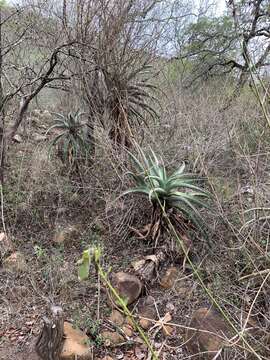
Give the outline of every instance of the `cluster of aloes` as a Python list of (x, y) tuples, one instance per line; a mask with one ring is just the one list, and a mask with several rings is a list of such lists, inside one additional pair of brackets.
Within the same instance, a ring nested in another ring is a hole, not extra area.
[(91, 144), (87, 136), (87, 130), (86, 132), (87, 124), (81, 122), (81, 118), (83, 113), (79, 111), (75, 113), (70, 113), (66, 116), (58, 113), (54, 114), (56, 115), (55, 122), (47, 131), (47, 133), (52, 130), (56, 130), (59, 132), (53, 139), (50, 144), (49, 151), (50, 154), (53, 147), (57, 147), (59, 155), (60, 155), (63, 162), (67, 164), (72, 168), (74, 166), (78, 166), (79, 161), (83, 160), (86, 161), (88, 157), (91, 148)]
[(204, 233), (205, 225), (198, 208), (209, 208), (207, 201), (211, 196), (209, 192), (203, 189), (197, 185), (199, 179), (195, 175), (185, 172), (185, 162), (175, 171), (168, 175), (165, 166), (162, 160), (159, 160), (152, 150), (150, 156), (146, 156), (142, 150), (139, 150), (140, 155), (140, 159), (129, 153), (134, 165), (134, 171), (127, 173), (132, 177), (135, 186), (125, 191), (121, 196), (132, 194), (140, 194), (147, 197), (151, 203), (153, 211), (152, 220), (146, 235), (156, 239), (160, 235), (164, 222), (162, 219), (164, 215), (169, 216), (175, 225), (178, 224), (181, 230), (181, 235), (184, 235), (188, 228), (194, 228)]

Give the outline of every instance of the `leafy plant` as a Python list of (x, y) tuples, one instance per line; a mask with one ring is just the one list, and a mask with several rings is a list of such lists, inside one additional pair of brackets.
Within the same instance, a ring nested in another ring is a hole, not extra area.
[(87, 136), (87, 127), (89, 126), (81, 121), (82, 112), (78, 111), (74, 114), (70, 112), (67, 116), (58, 113), (54, 114), (56, 115), (55, 123), (47, 130), (47, 133), (52, 130), (56, 130), (59, 132), (54, 138), (51, 142), (49, 149), (49, 154), (54, 146), (58, 148), (58, 152), (63, 162), (69, 164), (70, 168), (74, 166), (78, 167), (79, 161), (83, 160), (87, 160), (91, 146), (91, 144)]
[(166, 222), (164, 222), (164, 215), (170, 217), (170, 219), (180, 232), (181, 236), (185, 235), (187, 240), (187, 232), (189, 229), (198, 230), (204, 233), (205, 225), (198, 208), (209, 208), (206, 199), (210, 199), (210, 193), (197, 185), (199, 179), (194, 175), (185, 172), (185, 162), (175, 171), (170, 174), (167, 173), (166, 168), (162, 160), (158, 158), (152, 150), (150, 155), (146, 156), (142, 150), (139, 150), (140, 154), (140, 159), (129, 153), (134, 165), (134, 170), (128, 173), (133, 179), (135, 186), (125, 191), (122, 195), (141, 194), (148, 198), (152, 205), (152, 216), (151, 223), (145, 227), (143, 231), (145, 234), (139, 232), (140, 238), (145, 238), (150, 236), (157, 241), (163, 229), (167, 227)]

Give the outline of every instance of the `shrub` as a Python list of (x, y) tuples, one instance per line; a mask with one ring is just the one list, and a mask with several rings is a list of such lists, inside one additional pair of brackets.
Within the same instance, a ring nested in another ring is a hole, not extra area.
[(52, 130), (56, 130), (59, 132), (57, 134), (50, 143), (49, 152), (50, 154), (52, 147), (57, 147), (58, 153), (64, 163), (68, 164), (71, 168), (72, 166), (78, 167), (79, 161), (87, 161), (90, 152), (91, 144), (87, 132), (88, 125), (81, 121), (82, 112), (77, 111), (75, 114), (70, 113), (66, 116), (58, 113), (54, 114), (56, 115), (55, 123), (47, 130), (47, 133)]

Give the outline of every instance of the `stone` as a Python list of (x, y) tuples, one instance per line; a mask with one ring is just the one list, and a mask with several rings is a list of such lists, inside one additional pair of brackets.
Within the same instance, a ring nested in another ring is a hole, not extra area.
[(124, 324), (124, 320), (125, 320), (123, 315), (117, 310), (112, 310), (112, 312), (109, 318), (110, 321), (116, 325), (120, 326)]
[(126, 324), (126, 325), (123, 326), (122, 329), (124, 333), (127, 337), (131, 337), (133, 335), (133, 331), (132, 327)]
[(179, 271), (176, 267), (172, 267), (168, 269), (167, 270), (165, 274), (162, 278), (160, 282), (161, 287), (162, 287), (165, 289), (169, 289), (173, 288), (179, 276)]
[(106, 356), (101, 359), (103, 360), (115, 360), (113, 358), (107, 355)]
[(14, 250), (14, 247), (11, 241), (3, 231), (1, 234), (0, 232), (0, 259), (4, 258), (6, 255)]
[(119, 345), (125, 342), (125, 341), (124, 337), (120, 334), (116, 332), (110, 331), (104, 331), (100, 333), (102, 334), (101, 335), (104, 340), (105, 340), (104, 345), (108, 347), (114, 347)]
[(140, 280), (134, 275), (132, 275), (128, 273), (123, 272), (119, 272), (112, 275), (112, 284), (120, 296), (127, 301), (127, 305), (131, 304), (137, 300), (141, 293), (142, 289), (142, 284)]
[(92, 349), (88, 346), (89, 340), (87, 335), (78, 329), (74, 329), (72, 325), (68, 322), (64, 322), (64, 332), (65, 338), (62, 351), (60, 357), (61, 360), (75, 360), (73, 359), (82, 360), (89, 360), (93, 358), (93, 353)]
[(148, 330), (152, 325), (153, 327), (154, 323), (151, 319), (156, 320), (157, 318), (157, 314), (155, 306), (155, 299), (151, 296), (147, 296), (139, 305), (139, 315), (141, 318), (139, 321), (140, 326), (145, 330)]
[(230, 334), (230, 330), (229, 327), (223, 318), (215, 311), (211, 309), (207, 308), (200, 308), (193, 314), (189, 329), (187, 329), (186, 334), (187, 348), (191, 354), (197, 354), (201, 352), (205, 352), (200, 359), (213, 359), (222, 348), (226, 347), (226, 338), (229, 338)]
[(78, 228), (74, 225), (72, 225), (58, 230), (55, 234), (53, 240), (54, 243), (59, 245), (62, 244), (66, 244), (71, 243), (78, 238), (79, 232)]
[(26, 261), (24, 255), (20, 252), (14, 252), (3, 261), (3, 268), (7, 270), (14, 273), (19, 273), (27, 271), (27, 266)]

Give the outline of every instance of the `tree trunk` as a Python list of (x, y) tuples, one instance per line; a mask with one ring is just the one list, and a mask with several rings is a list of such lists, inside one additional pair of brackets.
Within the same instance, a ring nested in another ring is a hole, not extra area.
[(61, 307), (57, 306), (51, 306), (51, 319), (44, 317), (44, 324), (39, 336), (36, 342), (35, 348), (38, 355), (42, 360), (60, 360), (60, 356), (62, 349), (63, 344), (64, 326), (63, 311)]

